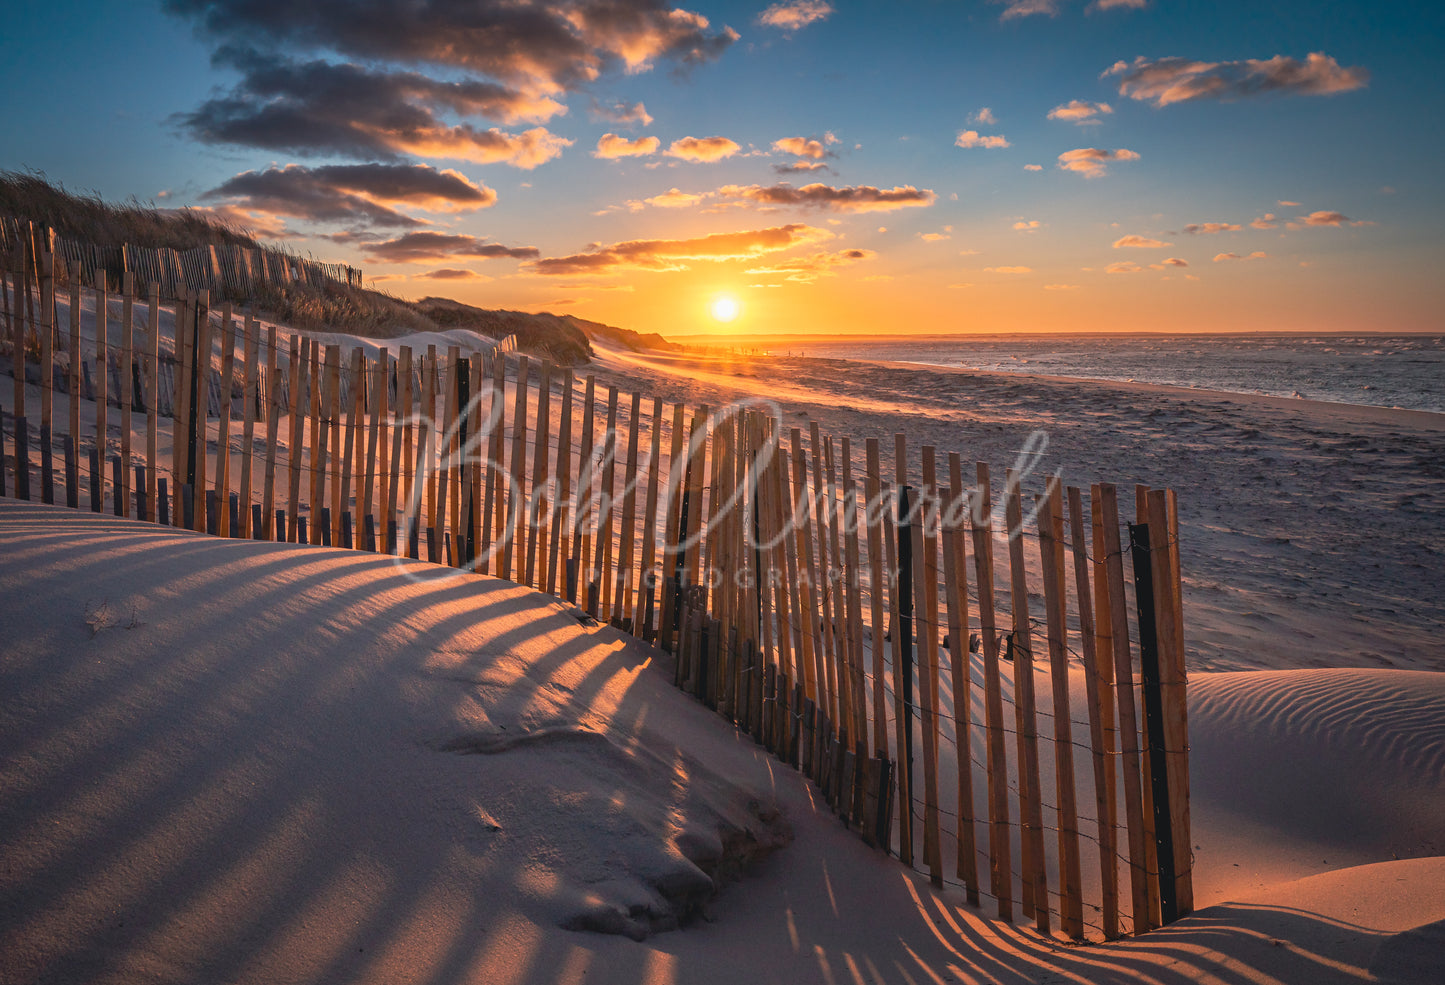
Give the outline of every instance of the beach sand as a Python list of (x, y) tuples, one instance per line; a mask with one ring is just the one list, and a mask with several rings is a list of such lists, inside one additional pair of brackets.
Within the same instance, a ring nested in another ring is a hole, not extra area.
[(880, 437), (886, 464), (895, 432), (907, 434), (913, 458), (924, 443), (992, 465), (997, 484), (1037, 430), (1048, 437), (1041, 462), (1026, 488), (1042, 488), (1043, 474), (1059, 470), (1066, 484), (1119, 483), (1122, 502), (1131, 502), (1133, 482), (1178, 492), (1189, 668), (1201, 670), (1324, 667), (1383, 667), (1445, 671), (1445, 466), (1445, 415), (1141, 384), (1099, 382), (895, 364), (765, 356), (749, 359), (599, 350), (598, 380), (716, 409), (744, 397), (777, 400), (789, 427), (819, 422), (824, 433), (852, 436), (857, 457), (865, 437)]
[[(0, 665), (0, 977), (5, 982), (892, 982), (1438, 982), (1445, 903), (1445, 676), (1385, 669), (1196, 674), (1191, 726), (1200, 911), (1141, 940), (1076, 947), (992, 919), (863, 844), (814, 800), (811, 786), (672, 686), (669, 660), (608, 627), (584, 627), (557, 601), (493, 579), (450, 577), (432, 566), (337, 550), (226, 540), (53, 507), (0, 501), (0, 594), (6, 601)], [(747, 866), (680, 931), (663, 932), (726, 858)]]

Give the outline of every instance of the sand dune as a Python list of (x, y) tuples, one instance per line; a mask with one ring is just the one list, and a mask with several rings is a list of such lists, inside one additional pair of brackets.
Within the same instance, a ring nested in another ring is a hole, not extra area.
[[(1387, 861), (1418, 822), (1400, 816), (1370, 843), (1317, 797), (1384, 786), (1386, 809), (1414, 798), (1421, 819), (1445, 817), (1439, 750), (1445, 695), (1433, 674), (1355, 671), (1197, 675), (1193, 721), (1197, 855), (1205, 910), (1142, 940), (1076, 949), (988, 919), (860, 842), (813, 802), (809, 786), (671, 686), (665, 658), (606, 627), (585, 627), (555, 601), (509, 584), (353, 552), (214, 539), (93, 514), (1, 501), (0, 593), (6, 600), (0, 654), (0, 978), (6, 981), (749, 982), (1087, 981), (1294, 982), (1439, 981), (1436, 923), (1445, 916), (1445, 858)], [(1320, 875), (1285, 883), (1302, 872), (1330, 835), (1339, 841)], [(1320, 786), (1280, 784), (1314, 764), (1327, 764)]]

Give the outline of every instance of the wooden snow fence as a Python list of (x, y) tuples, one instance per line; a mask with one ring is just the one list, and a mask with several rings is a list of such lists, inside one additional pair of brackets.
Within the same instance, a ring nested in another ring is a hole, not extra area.
[(92, 286), (103, 275), (109, 288), (118, 289), (127, 273), (132, 275), (136, 291), (145, 296), (155, 287), (166, 301), (208, 290), (215, 296), (243, 297), (262, 285), (298, 282), (316, 287), (331, 282), (362, 287), (362, 270), (345, 265), (304, 259), (276, 249), (228, 244), (215, 244), (186, 251), (129, 245), (107, 246), (66, 238), (12, 217), (0, 217), (0, 251), (14, 252), (23, 245), (33, 255), (44, 250), (52, 253), (61, 279)]
[[(158, 290), (139, 302), (130, 277), (118, 302), (97, 285), (98, 311), (121, 309), (122, 332), (101, 333), (86, 390), (80, 361), (57, 365), (51, 258), (40, 257), (37, 280), (6, 270), (3, 308), (18, 396), (6, 421), (6, 488), (51, 502), (62, 484), (68, 505), (220, 534), (318, 544), (407, 556), (520, 583), (573, 602), (580, 620), (596, 619), (672, 654), (675, 683), (817, 784), (822, 800), (866, 841), (998, 914), (1076, 939), (1144, 932), (1192, 911), (1188, 747), (1177, 506), (1173, 491), (1136, 487), (1132, 509), (1112, 483), (1080, 488), (1032, 474), (1028, 456), (1003, 473), (899, 435), (862, 441), (790, 425), (777, 408), (756, 402), (723, 408), (672, 406), (515, 353), (515, 338), (486, 351), (382, 349), (377, 357), (298, 336), (282, 337), (201, 298), (178, 307), (177, 352), (158, 348)], [(52, 391), (69, 392), (71, 425), (56, 433)], [(23, 351), (38, 335), (38, 384), (25, 385)], [(42, 401), (37, 435), (20, 395), (35, 386)], [(79, 351), (79, 304), (71, 304), (70, 353)], [(170, 461), (157, 460), (157, 432), (173, 434)]]

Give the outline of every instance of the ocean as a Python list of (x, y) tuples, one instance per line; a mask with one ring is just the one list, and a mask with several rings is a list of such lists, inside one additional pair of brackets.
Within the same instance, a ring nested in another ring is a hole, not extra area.
[(992, 335), (988, 336), (808, 341), (794, 339), (771, 346), (774, 353), (872, 361), (891, 361), (1011, 373), (1164, 384), (1208, 390), (1271, 395), (1342, 403), (1445, 413), (1445, 335), (1279, 336), (1205, 335), (1174, 336)]

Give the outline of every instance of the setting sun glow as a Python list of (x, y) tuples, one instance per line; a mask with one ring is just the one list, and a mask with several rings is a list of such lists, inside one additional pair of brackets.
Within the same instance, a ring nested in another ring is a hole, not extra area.
[(740, 305), (734, 297), (724, 295), (717, 298), (712, 302), (710, 310), (713, 318), (718, 322), (729, 323), (735, 320), (740, 313)]

